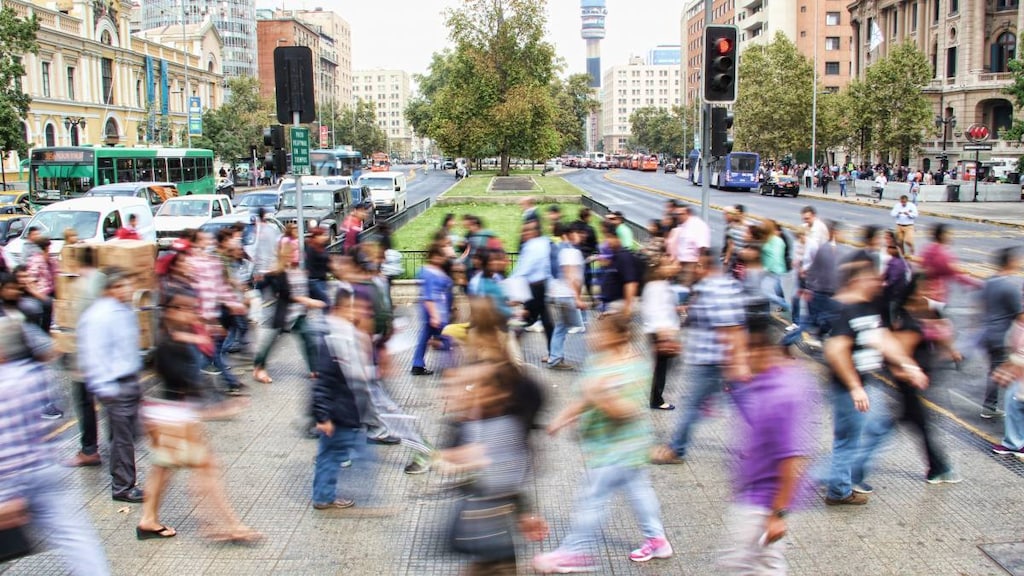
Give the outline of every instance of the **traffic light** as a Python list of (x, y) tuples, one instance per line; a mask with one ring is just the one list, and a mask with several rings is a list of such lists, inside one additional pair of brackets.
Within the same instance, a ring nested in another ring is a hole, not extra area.
[(288, 165), (287, 152), (283, 149), (275, 149), (272, 155), (274, 172), (278, 175), (284, 175), (288, 173)]
[(285, 145), (284, 131), (284, 127), (280, 125), (273, 125), (263, 130), (263, 139), (264, 145), (274, 150), (283, 149)]
[(737, 27), (729, 25), (710, 25), (705, 28), (704, 41), (703, 99), (705, 103), (716, 104), (730, 104), (735, 102), (737, 91), (738, 62)]
[(721, 157), (731, 152), (733, 148), (733, 141), (730, 131), (734, 122), (734, 116), (732, 112), (723, 107), (712, 107), (711, 122), (711, 146), (710, 148), (712, 156)]

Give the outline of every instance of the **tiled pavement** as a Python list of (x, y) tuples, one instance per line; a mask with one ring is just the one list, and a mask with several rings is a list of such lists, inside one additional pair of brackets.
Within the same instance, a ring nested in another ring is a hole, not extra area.
[[(315, 444), (299, 433), (308, 386), (294, 339), (283, 339), (269, 366), (276, 383), (254, 387), (252, 408), (233, 421), (209, 423), (209, 431), (222, 464), (229, 497), (247, 523), (267, 534), (264, 542), (251, 548), (209, 544), (198, 537), (199, 506), (188, 497), (186, 472), (174, 478), (160, 517), (180, 532), (178, 538), (137, 542), (133, 533), (140, 507), (110, 501), (106, 469), (65, 470), (66, 483), (79, 492), (103, 541), (114, 572), (119, 575), (282, 574), (307, 575), (332, 574), (457, 575), (460, 560), (446, 552), (444, 534), (451, 507), (451, 497), (439, 488), (445, 479), (438, 473), (409, 477), (401, 472), (411, 453), (401, 446), (378, 449), (376, 473), (367, 472), (360, 462), (341, 473), (345, 493), (372, 507), (394, 507), (394, 515), (382, 517), (331, 516), (311, 510), (309, 501)], [(928, 486), (923, 480), (923, 463), (917, 441), (909, 431), (899, 429), (871, 479), (876, 491), (867, 507), (828, 510), (817, 500), (792, 517), (786, 552), (794, 575), (994, 575), (1006, 573), (981, 552), (978, 545), (1022, 541), (1024, 502), (1021, 491), (1024, 466), (987, 453), (984, 443), (947, 421), (939, 420), (940, 439), (967, 479), (956, 486)], [(653, 468), (652, 475), (676, 558), (638, 566), (625, 557), (638, 540), (638, 530), (626, 503), (614, 500), (599, 553), (602, 574), (716, 574), (714, 563), (729, 494), (728, 470), (735, 447), (730, 431), (734, 416), (725, 402), (718, 403), (716, 416), (698, 427), (688, 462), (679, 466)], [(566, 533), (584, 474), (579, 447), (571, 432), (539, 441), (538, 473), (530, 494), (552, 526), (547, 542), (521, 546), (521, 573), (534, 553), (552, 548)], [(395, 400), (417, 416), (428, 439), (441, 436), (438, 377), (411, 378), (404, 369), (388, 386)], [(4, 576), (64, 573), (59, 557), (52, 550), (0, 568)], [(571, 394), (572, 374), (542, 372), (550, 413), (564, 405)], [(825, 403), (805, 422), (816, 429), (822, 456), (828, 451), (830, 417)], [(665, 439), (679, 413), (658, 412), (653, 416), (660, 436)], [(678, 404), (686, 390), (680, 370), (674, 370), (667, 396)], [(526, 360), (537, 364), (543, 335), (526, 334)], [(77, 447), (77, 435), (71, 429), (58, 438), (61, 456), (70, 456)], [(581, 361), (585, 358), (582, 336), (570, 336), (568, 357)], [(139, 470), (144, 476), (149, 464), (144, 447), (139, 452)], [(956, 373), (941, 374), (935, 387), (949, 386)], [(397, 366), (409, 367), (409, 349), (398, 359)]]

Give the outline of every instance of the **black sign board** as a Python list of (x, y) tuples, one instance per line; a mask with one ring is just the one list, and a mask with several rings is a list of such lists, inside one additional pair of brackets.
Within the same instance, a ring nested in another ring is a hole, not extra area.
[(278, 122), (282, 124), (293, 124), (293, 113), (299, 112), (299, 123), (310, 123), (315, 121), (315, 107), (312, 52), (307, 46), (280, 46), (274, 49), (274, 67), (276, 91), (277, 115)]

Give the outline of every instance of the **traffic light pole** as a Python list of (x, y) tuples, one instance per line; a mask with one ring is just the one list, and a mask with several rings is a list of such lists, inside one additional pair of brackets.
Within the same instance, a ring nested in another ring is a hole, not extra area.
[[(299, 264), (300, 268), (304, 269), (306, 265), (305, 256), (305, 223), (303, 209), (302, 175), (297, 173), (293, 170), (293, 175), (295, 179), (296, 187), (297, 232), (298, 236)], [(293, 127), (300, 127), (300, 111), (292, 111), (292, 121)]]
[[(705, 101), (702, 106), (701, 155), (701, 180), (702, 184), (701, 205), (701, 218), (708, 224), (710, 215), (710, 175), (709, 160), (710, 156), (711, 106)], [(713, 23), (713, 0), (704, 0), (704, 24), (705, 28)], [(709, 54), (705, 53), (705, 59), (710, 58)], [(709, 62), (704, 62), (705, 69)]]

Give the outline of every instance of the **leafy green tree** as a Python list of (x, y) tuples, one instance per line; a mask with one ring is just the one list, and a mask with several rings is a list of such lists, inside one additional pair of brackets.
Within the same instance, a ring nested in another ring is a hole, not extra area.
[(261, 159), (265, 153), (262, 136), (263, 130), (273, 122), (273, 112), (271, 102), (260, 96), (258, 79), (254, 77), (235, 77), (228, 80), (230, 95), (221, 107), (207, 110), (203, 115), (203, 136), (192, 138), (193, 146), (212, 149), (221, 160), (234, 166), (236, 162), (251, 155), (251, 146), (257, 146)]
[(27, 115), (31, 101), (30, 97), (22, 90), (21, 79), (25, 72), (22, 60), (24, 54), (39, 52), (36, 37), (39, 25), (34, 15), (29, 19), (20, 19), (11, 7), (4, 6), (0, 11), (0, 152), (4, 158), (13, 151), (24, 157), (28, 151), (28, 143), (25, 138), (22, 121)]
[(417, 132), (432, 138), (444, 153), (468, 157), (500, 156), (500, 174), (508, 175), (510, 157), (545, 158), (560, 152), (564, 135), (560, 134), (555, 100), (550, 87), (556, 72), (554, 47), (545, 39), (546, 5), (545, 0), (466, 0), (459, 8), (446, 10), (446, 26), (455, 45), (453, 52), (436, 55), (421, 90), (421, 95), (407, 115)]
[(734, 108), (736, 149), (755, 151), (770, 157), (780, 158), (786, 153), (810, 148), (814, 69), (812, 64), (783, 32), (778, 32), (772, 42), (764, 46), (750, 46), (740, 56), (738, 94)]
[(865, 73), (864, 86), (859, 96), (866, 99), (860, 102), (863, 125), (871, 126), (871, 148), (896, 161), (908, 162), (911, 154), (918, 150), (925, 134), (934, 132), (932, 106), (922, 90), (932, 78), (931, 66), (926, 56), (911, 41), (893, 47), (884, 58), (868, 67)]
[[(1008, 68), (1012, 75), (1012, 83), (1004, 89), (1004, 93), (1013, 97), (1016, 109), (1024, 108), (1024, 61), (1018, 59), (1014, 59), (1008, 63)], [(1000, 136), (1003, 140), (1014, 142), (1019, 142), (1024, 136), (1024, 119), (1015, 117), (1012, 125), (1008, 130), (1001, 131)], [(1024, 171), (1024, 156), (1021, 156), (1018, 160), (1016, 169), (1019, 173)]]
[[(338, 145), (348, 145), (368, 156), (375, 152), (388, 152), (388, 140), (386, 132), (378, 125), (375, 103), (359, 99), (354, 106), (346, 108), (328, 105), (322, 106), (327, 114), (322, 120), (324, 125), (331, 126), (334, 131), (334, 143)], [(319, 144), (322, 147), (330, 147), (330, 141)], [(333, 108), (333, 116), (330, 114)]]
[(595, 99), (593, 90), (589, 85), (589, 76), (585, 74), (574, 74), (565, 79), (554, 79), (551, 84), (552, 94), (555, 106), (554, 115), (555, 128), (560, 136), (559, 152), (574, 151), (583, 151), (586, 146), (586, 125), (588, 117), (600, 107), (600, 103)]
[(669, 157), (683, 157), (686, 153), (686, 144), (684, 136), (684, 127), (687, 132), (692, 134), (692, 130), (687, 126), (686, 109), (675, 105), (671, 110), (655, 107), (646, 107), (635, 110), (630, 119), (632, 133), (631, 144), (634, 148), (643, 148), (652, 153), (661, 153)]

